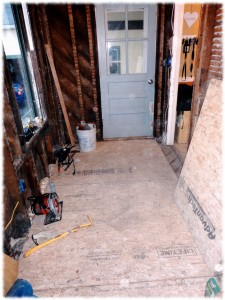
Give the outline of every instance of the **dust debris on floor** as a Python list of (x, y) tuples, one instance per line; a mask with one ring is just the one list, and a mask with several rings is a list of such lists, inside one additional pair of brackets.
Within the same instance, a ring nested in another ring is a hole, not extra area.
[[(29, 281), (32, 285), (35, 293), (38, 297), (93, 296), (176, 296), (200, 297), (204, 296), (207, 281), (212, 277), (174, 201), (174, 192), (177, 182), (177, 178), (155, 140), (128, 140), (124, 141), (98, 142), (96, 150), (88, 153), (77, 153), (75, 157), (81, 161), (76, 166), (76, 176), (72, 175), (72, 166), (59, 174), (53, 171), (50, 181), (54, 182), (55, 190), (63, 204), (62, 220), (44, 226), (44, 215), (35, 216), (29, 235), (23, 250), (24, 254), (35, 246), (31, 236), (38, 237), (39, 233), (53, 232), (59, 235), (66, 232), (71, 228), (78, 228), (80, 224), (87, 222), (87, 215), (93, 219), (93, 224), (84, 230), (78, 230), (39, 249), (26, 258), (21, 256), (19, 267), (19, 277)], [(46, 185), (45, 193), (50, 192), (50, 186)], [(42, 242), (47, 237), (42, 237)], [(45, 278), (43, 282), (43, 273)]]

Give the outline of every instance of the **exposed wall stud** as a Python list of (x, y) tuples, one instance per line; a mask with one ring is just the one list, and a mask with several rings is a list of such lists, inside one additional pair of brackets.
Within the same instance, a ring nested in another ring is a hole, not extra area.
[(96, 73), (94, 56), (93, 37), (91, 20), (90, 9), (90, 5), (86, 5), (86, 9), (87, 25), (88, 32), (89, 46), (90, 55), (91, 71), (92, 82), (93, 90), (94, 105), (96, 110), (96, 124), (97, 130), (100, 129), (100, 124), (98, 106), (97, 94), (96, 79)]
[(80, 112), (82, 120), (85, 120), (84, 109), (83, 99), (82, 92), (80, 75), (78, 59), (77, 51), (76, 40), (75, 30), (73, 16), (72, 5), (68, 5), (68, 11), (70, 27), (70, 31), (71, 39), (72, 43), (73, 55), (75, 70), (77, 84), (78, 94), (78, 98), (80, 106)]

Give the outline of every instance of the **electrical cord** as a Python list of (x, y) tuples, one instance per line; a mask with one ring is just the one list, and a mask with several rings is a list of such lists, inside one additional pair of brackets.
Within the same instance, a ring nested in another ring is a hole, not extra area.
[(14, 216), (15, 211), (19, 203), (19, 201), (18, 201), (14, 209), (10, 220), (7, 225), (6, 224), (5, 230), (8, 228), (12, 221)]

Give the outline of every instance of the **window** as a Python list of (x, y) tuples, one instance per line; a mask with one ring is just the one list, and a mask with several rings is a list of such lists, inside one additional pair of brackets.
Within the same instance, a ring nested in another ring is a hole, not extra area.
[(115, 11), (109, 9), (106, 13), (106, 34), (108, 70), (108, 74), (142, 74), (147, 72), (145, 63), (147, 55), (147, 40), (148, 34), (147, 30), (146, 9), (138, 5), (125, 5)]
[[(13, 87), (18, 105), (23, 125), (25, 127), (29, 124), (35, 124), (35, 119), (37, 124), (43, 118), (37, 91), (34, 79), (32, 67), (29, 52), (26, 52), (25, 45), (19, 20), (17, 8), (8, 3), (3, 5), (3, 23), (2, 38), (3, 46), (6, 57), (9, 67), (13, 84)], [(28, 35), (29, 39), (31, 37)]]

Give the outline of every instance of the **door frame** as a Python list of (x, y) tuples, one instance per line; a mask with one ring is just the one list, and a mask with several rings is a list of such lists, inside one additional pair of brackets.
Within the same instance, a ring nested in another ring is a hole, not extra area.
[(173, 57), (171, 63), (171, 71), (169, 95), (168, 114), (167, 124), (166, 143), (168, 145), (174, 145), (175, 129), (176, 118), (177, 100), (178, 89), (179, 77), (180, 64), (181, 46), (182, 34), (184, 15), (184, 4), (175, 4), (174, 15), (174, 21), (173, 25), (174, 31), (173, 36), (172, 47)]

